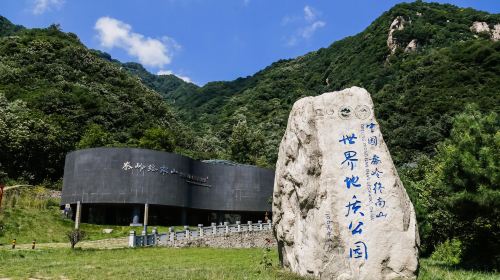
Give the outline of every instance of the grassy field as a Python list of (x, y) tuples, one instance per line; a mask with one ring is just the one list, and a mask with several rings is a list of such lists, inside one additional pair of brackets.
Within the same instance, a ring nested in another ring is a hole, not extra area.
[(36, 278), (105, 279), (303, 279), (275, 268), (277, 267), (277, 253), (272, 251), (269, 255), (273, 263), (273, 268), (266, 269), (259, 264), (265, 253), (263, 249), (229, 249), (195, 248), (178, 249), (166, 248), (147, 248), (141, 249), (87, 250), (54, 249), (50, 250), (16, 250), (0, 250), (0, 277), (7, 277), (24, 279), (30, 277)]
[[(127, 246), (126, 237), (131, 229), (141, 232), (142, 228), (132, 228), (128, 226), (107, 226), (82, 224), (81, 228), (89, 234), (87, 240), (78, 244), (79, 249), (70, 250), (65, 233), (73, 228), (74, 222), (61, 217), (57, 199), (37, 199), (38, 193), (43, 193), (44, 189), (29, 189), (14, 195), (10, 195), (0, 210), (0, 224), (3, 228), (0, 232), (0, 256), (0, 278), (25, 279), (30, 278), (49, 279), (198, 279), (305, 279), (279, 269), (276, 250), (266, 253), (264, 249), (236, 249), (190, 248), (179, 249), (171, 248), (145, 248), (139, 249), (117, 248)], [(457, 269), (425, 258), (421, 263), (419, 279), (468, 280), (478, 279), (500, 280), (500, 274), (486, 273)], [(9, 245), (12, 238), (16, 238), (18, 242), (17, 250), (11, 250)], [(37, 250), (29, 250), (32, 239), (37, 239)], [(114, 229), (111, 234), (102, 233), (104, 228)], [(160, 232), (168, 231), (167, 227), (159, 227)], [(272, 265), (266, 267), (261, 263), (267, 263)]]
[[(29, 243), (36, 239), (37, 243), (58, 242), (67, 242), (66, 232), (72, 230), (74, 226), (74, 221), (62, 217), (59, 208), (59, 199), (42, 197), (47, 190), (40, 187), (25, 187), (16, 190), (15, 192), (7, 192), (0, 210), (0, 245), (8, 245), (15, 238), (18, 244)], [(87, 240), (96, 240), (123, 237), (127, 237), (131, 229), (139, 233), (142, 231), (142, 227), (119, 226), (84, 224), (80, 226), (87, 234)], [(158, 226), (159, 232), (167, 232), (168, 228)], [(112, 233), (107, 234), (102, 231), (106, 228), (113, 229)], [(176, 230), (181, 230), (183, 226), (176, 226)], [(152, 226), (148, 228), (151, 230)]]
[[(105, 250), (83, 249), (79, 250), (61, 249), (29, 250), (0, 250), (0, 278), (7, 277), (14, 279), (39, 278), (68, 279), (260, 279), (306, 279), (294, 275), (278, 268), (277, 252), (273, 250), (267, 255), (273, 266), (266, 268), (261, 264), (265, 257), (266, 252), (262, 249), (225, 249), (203, 248), (143, 248), (141, 249), (119, 249)], [(419, 280), (471, 280), (476, 279), (495, 280), (500, 279), (500, 274), (484, 273), (451, 268), (429, 260), (422, 260)]]

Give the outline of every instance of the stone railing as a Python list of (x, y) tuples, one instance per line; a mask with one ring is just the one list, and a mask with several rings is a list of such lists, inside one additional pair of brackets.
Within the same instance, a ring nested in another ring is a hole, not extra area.
[(263, 223), (259, 221), (255, 224), (250, 221), (246, 224), (242, 224), (238, 221), (234, 224), (230, 224), (226, 222), (222, 225), (216, 225), (216, 223), (212, 223), (211, 226), (204, 226), (200, 223), (197, 230), (192, 230), (186, 225), (182, 231), (175, 231), (175, 227), (170, 227), (168, 233), (158, 233), (156, 226), (149, 235), (146, 231), (142, 231), (141, 235), (136, 235), (136, 231), (130, 231), (129, 240), (129, 247), (134, 247), (153, 246), (170, 242), (174, 242), (175, 240), (196, 239), (219, 235), (229, 234), (241, 232), (264, 231), (272, 230), (272, 224), (270, 220), (268, 223)]

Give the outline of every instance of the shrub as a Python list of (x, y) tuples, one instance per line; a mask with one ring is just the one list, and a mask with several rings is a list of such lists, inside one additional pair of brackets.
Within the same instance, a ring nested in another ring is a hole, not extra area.
[(462, 252), (462, 244), (460, 240), (456, 239), (447, 240), (443, 243), (437, 246), (436, 250), (434, 252), (431, 256), (431, 259), (438, 261), (450, 266), (457, 265), (461, 262)]
[(86, 232), (79, 229), (75, 229), (75, 230), (70, 231), (66, 234), (71, 245), (71, 248), (74, 249), (75, 245), (79, 242), (85, 239), (87, 235)]

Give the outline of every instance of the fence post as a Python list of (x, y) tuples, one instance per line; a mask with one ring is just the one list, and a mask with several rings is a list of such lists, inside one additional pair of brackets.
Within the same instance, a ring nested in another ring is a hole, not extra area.
[(142, 237), (142, 241), (143, 245), (141, 246), (147, 246), (148, 244), (147, 235), (147, 231), (145, 229), (144, 227), (141, 233)]
[(185, 232), (185, 237), (186, 239), (190, 239), (190, 231), (188, 226), (184, 226)]
[(153, 227), (152, 234), (153, 236), (152, 245), (157, 245), (158, 241), (158, 234), (157, 227)]
[(229, 233), (229, 222), (225, 222), (224, 221), (225, 231), (226, 234)]
[(264, 230), (263, 229), (263, 225), (261, 220), (258, 220), (259, 228), (260, 231)]
[(199, 233), (199, 237), (203, 237), (204, 235), (203, 224), (198, 224)]
[(248, 226), (248, 230), (250, 231), (254, 230), (252, 228), (252, 221), (249, 221), (247, 222)]
[(237, 228), (237, 232), (240, 232), (241, 230), (241, 221), (236, 221)]
[(175, 235), (175, 229), (174, 227), (170, 227), (169, 230), (169, 239), (172, 243), (174, 241)]
[(136, 235), (135, 231), (130, 231), (129, 236), (129, 247), (135, 247), (135, 246), (136, 242), (135, 244)]
[(217, 233), (217, 228), (216, 223), (211, 223), (212, 229), (213, 236), (214, 235), (218, 234)]

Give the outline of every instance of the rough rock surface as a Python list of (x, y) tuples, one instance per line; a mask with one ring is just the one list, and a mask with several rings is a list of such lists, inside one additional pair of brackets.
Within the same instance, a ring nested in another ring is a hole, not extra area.
[(273, 197), (273, 230), (278, 242), (280, 259), (284, 267), (302, 275), (309, 275), (324, 279), (415, 279), (418, 266), (418, 248), (419, 242), (414, 209), (400, 180), (373, 114), (373, 105), (370, 95), (365, 89), (354, 87), (337, 92), (326, 93), (319, 96), (302, 98), (295, 103), (289, 117), (287, 128), (279, 149)]
[(490, 29), (487, 23), (485, 22), (473, 22), (473, 23), (470, 29), (475, 33), (487, 32), (488, 34), (490, 31)]
[(500, 40), (500, 24), (496, 24), (492, 30), (491, 28), (491, 38), (493, 41), (497, 41)]
[(387, 44), (388, 48), (393, 55), (398, 47), (398, 43), (394, 40), (393, 35), (394, 31), (399, 30), (403, 30), (406, 22), (403, 17), (399, 16), (397, 16), (393, 21), (390, 26), (388, 35)]
[(405, 52), (412, 52), (417, 50), (418, 44), (416, 39), (412, 39), (408, 44), (405, 49)]
[(494, 27), (490, 29), (488, 23), (484, 22), (473, 22), (472, 26), (470, 28), (471, 31), (475, 33), (487, 33), (490, 35), (490, 39), (494, 41), (496, 41), (500, 40), (500, 24), (498, 24), (494, 25)]

